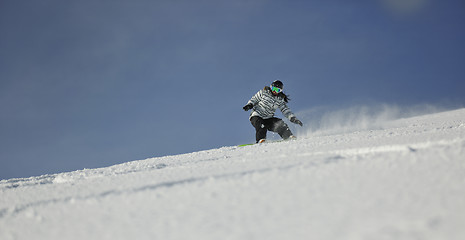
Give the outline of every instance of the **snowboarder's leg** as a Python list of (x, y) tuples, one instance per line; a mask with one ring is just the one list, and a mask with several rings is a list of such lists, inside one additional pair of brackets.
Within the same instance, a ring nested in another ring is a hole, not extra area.
[(267, 129), (265, 125), (264, 124), (264, 120), (260, 117), (255, 116), (250, 119), (250, 120), (252, 124), (256, 130), (256, 140), (257, 144), (261, 139), (266, 139)]
[(271, 118), (272, 124), (270, 124), (270, 126), (269, 130), (277, 133), (285, 140), (292, 136), (294, 136), (293, 135), (288, 126), (282, 119), (276, 118)]

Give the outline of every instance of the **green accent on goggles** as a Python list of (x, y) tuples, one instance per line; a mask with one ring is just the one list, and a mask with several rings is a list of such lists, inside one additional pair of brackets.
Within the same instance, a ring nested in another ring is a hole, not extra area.
[(271, 86), (271, 90), (274, 92), (279, 93), (283, 90), (282, 89), (274, 86)]

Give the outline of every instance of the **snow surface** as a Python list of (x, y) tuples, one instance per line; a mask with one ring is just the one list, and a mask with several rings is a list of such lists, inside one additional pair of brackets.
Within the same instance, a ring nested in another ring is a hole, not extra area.
[(0, 239), (241, 239), (435, 239), (465, 239), (465, 109), (451, 111), (386, 122), (376, 128), (343, 133), (319, 134), (315, 133), (297, 140), (242, 147), (226, 147), (193, 153), (134, 161), (105, 168), (91, 169), (36, 177), (0, 180)]

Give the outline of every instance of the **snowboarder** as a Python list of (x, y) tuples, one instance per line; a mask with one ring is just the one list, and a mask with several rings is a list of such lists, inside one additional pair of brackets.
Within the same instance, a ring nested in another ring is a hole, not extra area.
[(246, 111), (252, 109), (249, 119), (256, 130), (256, 142), (259, 143), (265, 142), (267, 131), (277, 132), (283, 139), (295, 138), (288, 126), (283, 120), (273, 116), (278, 107), (285, 117), (289, 119), (291, 122), (302, 126), (302, 122), (296, 118), (287, 105), (289, 99), (287, 95), (283, 93), (283, 83), (279, 80), (275, 80), (270, 86), (266, 86), (254, 95), (243, 108)]

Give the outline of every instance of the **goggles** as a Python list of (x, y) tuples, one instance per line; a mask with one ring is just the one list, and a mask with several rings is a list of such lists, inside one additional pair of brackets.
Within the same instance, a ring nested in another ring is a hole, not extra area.
[(280, 93), (282, 90), (283, 89), (273, 86), (271, 86), (271, 90), (276, 93)]

